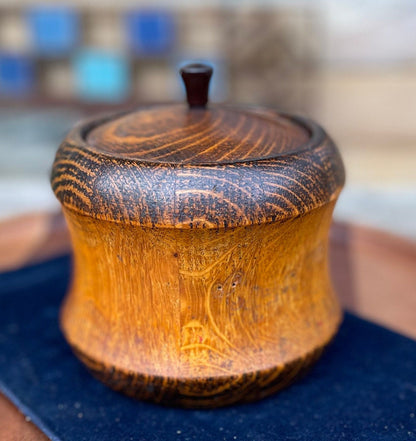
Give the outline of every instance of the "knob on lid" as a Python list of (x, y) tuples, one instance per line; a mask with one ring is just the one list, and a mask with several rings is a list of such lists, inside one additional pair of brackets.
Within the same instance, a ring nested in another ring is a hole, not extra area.
[(192, 64), (180, 69), (186, 88), (188, 105), (170, 105), (145, 108), (110, 120), (97, 126), (86, 135), (86, 141), (90, 149), (96, 152), (134, 160), (163, 163), (203, 164), (226, 163), (255, 160), (284, 155), (300, 150), (310, 138), (310, 133), (303, 125), (275, 112), (257, 109), (241, 108), (213, 105), (207, 107), (209, 82), (212, 74), (212, 67), (200, 64)]
[(183, 67), (180, 71), (182, 77), (185, 84), (187, 96), (187, 100), (190, 107), (205, 107), (208, 101), (208, 96), (209, 84), (213, 71), (210, 66), (203, 64), (190, 64)]

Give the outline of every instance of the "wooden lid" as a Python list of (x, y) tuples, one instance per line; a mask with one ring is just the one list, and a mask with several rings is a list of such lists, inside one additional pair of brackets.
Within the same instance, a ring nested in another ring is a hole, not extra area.
[(91, 151), (115, 157), (149, 162), (183, 164), (220, 164), (263, 159), (285, 155), (301, 150), (310, 137), (306, 128), (285, 117), (275, 113), (245, 109), (228, 108), (224, 106), (198, 109), (190, 108), (184, 105), (172, 105), (142, 109), (112, 120), (95, 128), (87, 134), (86, 141)]
[(52, 184), (56, 195), (65, 207), (99, 219), (150, 226), (185, 228), (207, 228), (230, 227), (271, 222), (297, 216), (336, 198), (344, 181), (343, 165), (335, 146), (319, 125), (305, 119), (284, 115), (270, 109), (218, 106), (205, 107), (208, 99), (208, 85), (212, 70), (205, 65), (190, 65), (182, 70), (187, 92), (188, 105), (167, 105), (140, 109), (135, 112), (88, 121), (73, 129), (58, 150), (52, 173)]
[(212, 73), (212, 68), (202, 64), (190, 64), (180, 70), (186, 87), (188, 105), (174, 105), (142, 109), (113, 119), (96, 127), (86, 135), (86, 142), (92, 151), (114, 157), (149, 162), (179, 164), (220, 164), (263, 159), (281, 156), (301, 150), (310, 137), (310, 133), (303, 126), (284, 116), (270, 112), (221, 106), (206, 108), (208, 97), (209, 83)]

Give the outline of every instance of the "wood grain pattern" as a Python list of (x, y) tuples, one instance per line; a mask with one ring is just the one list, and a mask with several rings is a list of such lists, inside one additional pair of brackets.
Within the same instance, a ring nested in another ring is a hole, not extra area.
[[(416, 274), (413, 269), (416, 258), (416, 244), (410, 240), (382, 231), (360, 225), (334, 221), (330, 229), (329, 255), (331, 279), (342, 306), (351, 312), (411, 338), (416, 338), (416, 325), (413, 312), (416, 308), (416, 298), (414, 294), (416, 283)], [(67, 225), (61, 213), (48, 213), (44, 212), (22, 216), (6, 220), (0, 221), (0, 260), (0, 272), (12, 271), (59, 256), (70, 253), (71, 247)]]
[[(344, 181), (344, 169), (336, 147), (320, 127), (309, 121), (279, 115), (269, 110), (243, 110), (238, 113), (237, 131), (234, 162), (222, 163), (217, 148), (206, 148), (200, 136), (201, 128), (194, 129), (198, 138), (189, 140), (183, 127), (175, 134), (186, 144), (169, 146), (172, 163), (144, 160), (136, 142), (147, 131), (139, 132), (133, 116), (88, 122), (71, 132), (58, 151), (52, 172), (52, 186), (64, 209), (74, 246), (75, 264), (73, 284), (62, 310), (61, 321), (62, 329), (75, 352), (96, 375), (112, 387), (134, 396), (162, 403), (194, 407), (214, 407), (262, 397), (288, 384), (307, 368), (332, 338), (339, 325), (341, 313), (328, 276), (327, 253), (328, 231), (334, 205)], [(262, 150), (269, 138), (258, 138), (257, 147), (247, 151), (244, 114), (251, 114), (253, 135), (265, 123), (257, 119), (275, 116), (277, 127), (284, 119), (289, 126), (281, 125), (276, 140), (277, 150)], [(146, 124), (163, 152), (173, 126), (167, 123), (178, 119), (178, 106), (173, 106), (154, 113), (144, 112), (150, 119)], [(208, 124), (211, 128), (218, 119), (225, 130), (219, 138), (230, 140), (230, 128), (224, 121), (234, 118), (234, 110), (224, 110), (224, 118), (218, 116)], [(303, 143), (292, 134), (293, 129), (298, 134), (308, 133), (310, 137)], [(192, 110), (188, 114), (209, 115), (212, 110)], [(147, 145), (145, 151), (152, 156), (159, 147)], [(194, 160), (198, 147), (204, 162)], [(97, 145), (89, 145), (95, 132)], [(288, 138), (296, 142), (289, 149)], [(180, 159), (186, 151), (188, 160)], [(255, 161), (250, 155), (260, 155)]]
[[(226, 404), (225, 399), (219, 400), (228, 381), (228, 401), (242, 398), (233, 385), (244, 380), (254, 389), (260, 375), (271, 390), (287, 380), (286, 375), (276, 378), (288, 363), (300, 370), (312, 359), (307, 354), (329, 343), (340, 321), (340, 311), (330, 285), (326, 264), (327, 234), (333, 203), (284, 224), (272, 224), (224, 230), (151, 229), (99, 221), (66, 211), (75, 249), (75, 275), (72, 288), (64, 306), (61, 321), (67, 339), (84, 361), (96, 372), (97, 362), (106, 367), (106, 379), (111, 371), (117, 379), (123, 371), (132, 381), (116, 382), (114, 378), (109, 384), (142, 398), (153, 397), (154, 401), (190, 404), (192, 395), (194, 406)], [(150, 395), (148, 389), (154, 390), (156, 378), (164, 378), (164, 394)], [(180, 393), (173, 402), (173, 394), (188, 384), (189, 398), (183, 398)]]
[[(414, 288), (416, 284), (416, 275), (414, 271), (414, 263), (416, 259), (416, 244), (383, 232), (360, 226), (335, 222), (332, 226), (330, 237), (330, 252), (331, 274), (342, 305), (355, 313), (414, 338), (416, 337), (416, 328), (414, 318), (415, 303)], [(52, 246), (45, 257), (45, 249), (57, 239), (68, 237), (63, 222), (47, 221), (48, 225), (53, 225), (57, 227), (50, 230), (46, 245), (34, 250), (31, 241), (27, 242), (25, 234), (31, 228), (28, 217), (13, 219), (13, 232), (20, 230), (20, 234), (13, 234), (14, 241), (0, 242), (0, 255), (6, 255), (12, 246), (22, 250), (22, 260), (13, 259), (14, 269), (32, 262), (27, 260), (28, 255), (36, 262), (51, 256), (58, 251)], [(11, 440), (43, 441), (47, 438), (32, 424), (25, 421), (24, 416), (0, 393), (0, 439)], [(12, 222), (0, 222), (0, 232), (5, 238)], [(102, 376), (102, 381), (106, 381), (106, 368), (98, 371), (99, 365), (91, 365), (91, 369), (96, 369), (96, 376)], [(33, 219), (36, 233), (38, 220), (37, 214)], [(41, 218), (45, 219), (49, 216), (44, 213)], [(66, 241), (67, 251), (70, 244)], [(51, 215), (54, 220), (58, 215)], [(40, 235), (44, 240), (44, 232)], [(26, 245), (29, 252), (24, 251)], [(7, 268), (13, 266), (7, 263)], [(6, 270), (1, 265), (0, 270)]]
[[(245, 155), (232, 164), (214, 164), (158, 163), (112, 156), (95, 152), (85, 139), (94, 127), (106, 123), (107, 119), (85, 123), (71, 132), (58, 150), (52, 172), (52, 184), (55, 194), (64, 206), (74, 211), (99, 219), (151, 227), (210, 228), (234, 227), (279, 221), (306, 213), (336, 199), (344, 182), (344, 168), (337, 149), (321, 128), (309, 120), (298, 119), (300, 124), (312, 135), (304, 145), (299, 145), (297, 151), (268, 159), (247, 160)], [(159, 125), (159, 130), (163, 133), (164, 127)]]
[(190, 112), (185, 105), (168, 106), (144, 109), (113, 119), (107, 123), (100, 125), (87, 134), (87, 142), (90, 149), (98, 153), (102, 153), (119, 158), (132, 159), (151, 162), (193, 164), (215, 164), (274, 157), (297, 151), (309, 138), (309, 133), (304, 127), (276, 113), (272, 116), (259, 110), (255, 113), (235, 108), (213, 107), (206, 109), (194, 109)]

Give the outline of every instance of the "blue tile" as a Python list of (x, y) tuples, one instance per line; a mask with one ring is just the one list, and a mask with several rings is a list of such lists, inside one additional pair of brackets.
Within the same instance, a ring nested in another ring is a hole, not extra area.
[(36, 52), (48, 56), (56, 56), (65, 55), (74, 48), (78, 44), (80, 33), (80, 21), (77, 12), (71, 8), (67, 7), (36, 7), (29, 10), (27, 16), (31, 37), (33, 47)]
[(127, 14), (126, 19), (127, 37), (130, 48), (134, 53), (151, 56), (163, 55), (168, 53), (173, 49), (175, 41), (175, 23), (173, 14), (167, 11), (149, 10), (134, 11)]
[(105, 101), (114, 102), (121, 101), (126, 98), (130, 87), (130, 78), (129, 65), (126, 59), (122, 56), (117, 54), (92, 49), (82, 51), (77, 53), (73, 61), (73, 65), (75, 76), (76, 89), (81, 99), (92, 101)]
[(0, 95), (24, 95), (30, 93), (33, 89), (35, 82), (35, 71), (33, 63), (30, 57), (18, 54), (10, 54), (4, 53), (0, 55)]

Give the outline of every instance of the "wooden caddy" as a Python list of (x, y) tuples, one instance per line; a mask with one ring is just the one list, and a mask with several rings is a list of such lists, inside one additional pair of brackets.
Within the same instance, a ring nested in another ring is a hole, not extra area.
[(344, 182), (343, 164), (335, 145), (318, 125), (308, 120), (287, 116), (268, 109), (215, 106), (205, 107), (211, 70), (204, 65), (190, 65), (183, 70), (189, 105), (170, 105), (140, 109), (134, 112), (85, 122), (71, 132), (58, 150), (52, 171), (52, 186), (63, 207), (71, 234), (75, 256), (73, 283), (62, 308), (61, 325), (66, 338), (76, 354), (97, 377), (112, 388), (138, 398), (171, 405), (208, 408), (261, 398), (288, 385), (314, 362), (337, 331), (341, 318), (340, 307), (330, 284), (327, 259), (328, 233), (334, 205)]

